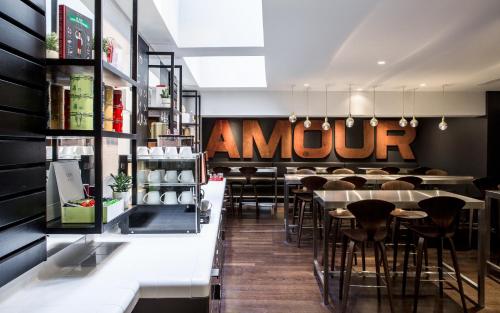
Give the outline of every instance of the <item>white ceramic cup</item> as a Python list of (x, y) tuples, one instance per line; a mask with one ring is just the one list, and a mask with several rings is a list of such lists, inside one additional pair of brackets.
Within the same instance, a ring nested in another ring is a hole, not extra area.
[(161, 171), (159, 170), (152, 170), (154, 171), (150, 171), (148, 175), (148, 182), (150, 183), (157, 184), (161, 183), (162, 178)]
[[(52, 159), (52, 147), (46, 147), (46, 159)], [(177, 175), (176, 176), (177, 178)]]
[(82, 157), (80, 156), (85, 155), (85, 153), (84, 146), (75, 146), (75, 153), (77, 157)]
[(168, 170), (164, 176), (164, 181), (168, 183), (177, 183), (178, 181), (178, 174), (176, 170)]
[(177, 178), (179, 182), (184, 183), (194, 183), (194, 179), (193, 172), (190, 170), (182, 170), (180, 174), (179, 174)]
[(166, 191), (162, 196), (162, 203), (166, 205), (173, 205), (178, 204), (178, 200), (177, 195), (175, 191)]
[(212, 207), (212, 203), (208, 200), (202, 200), (201, 202), (200, 211), (203, 212), (209, 211)]
[(150, 155), (156, 157), (163, 157), (164, 155), (163, 148), (161, 147), (152, 147), (150, 150)]
[(83, 146), (83, 151), (82, 155), (94, 155), (94, 151), (92, 146)]
[(137, 173), (137, 182), (139, 185), (142, 184), (146, 183), (148, 180), (148, 176), (150, 171), (146, 169), (142, 170), (138, 170)]
[(193, 155), (191, 147), (185, 146), (181, 147), (180, 146), (179, 152), (179, 156), (182, 158), (191, 158)]
[(148, 156), (149, 154), (149, 148), (145, 146), (141, 146), (137, 147), (137, 155), (140, 156)]
[(143, 202), (147, 204), (152, 205), (161, 204), (161, 200), (160, 193), (159, 191), (148, 191), (143, 197)]
[(178, 152), (176, 147), (166, 147), (165, 150), (165, 157), (170, 158), (177, 158), (178, 156)]
[(144, 189), (138, 189), (137, 192), (137, 203), (140, 204), (144, 204), (144, 198), (146, 194), (146, 190)]
[(194, 199), (192, 191), (183, 191), (178, 197), (178, 199), (177, 199), (180, 204), (194, 204)]

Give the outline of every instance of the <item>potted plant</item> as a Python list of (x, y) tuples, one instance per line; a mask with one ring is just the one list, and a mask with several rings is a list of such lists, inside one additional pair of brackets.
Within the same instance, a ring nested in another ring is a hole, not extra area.
[(163, 88), (160, 95), (161, 99), (161, 103), (166, 107), (169, 107), (170, 102), (168, 88)]
[(112, 188), (113, 192), (113, 198), (118, 199), (123, 199), (124, 201), (124, 205), (126, 206), (128, 205), (129, 191), (131, 187), (132, 183), (132, 178), (131, 176), (127, 176), (124, 172), (119, 172), (119, 174), (115, 176), (116, 175), (111, 174), (112, 178), (114, 179), (114, 183), (108, 186)]
[(106, 61), (111, 64), (112, 64), (113, 60), (113, 47), (114, 49), (113, 38), (111, 37), (105, 37), (103, 40), (102, 48), (104, 53), (106, 57)]
[(46, 58), (55, 59), (59, 58), (58, 45), (58, 38), (57, 33), (53, 32), (49, 34), (48, 34), (46, 38)]

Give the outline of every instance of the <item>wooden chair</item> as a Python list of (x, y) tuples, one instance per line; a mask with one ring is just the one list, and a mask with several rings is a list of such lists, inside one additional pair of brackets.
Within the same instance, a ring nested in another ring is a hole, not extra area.
[(389, 181), (382, 184), (381, 187), (382, 190), (412, 190), (414, 189), (414, 185), (410, 183), (403, 181), (393, 180), (395, 181)]
[[(291, 191), (292, 196), (293, 194), (294, 200), (292, 208), (292, 224), (295, 224), (297, 216), (297, 208), (299, 208), (301, 204), (298, 195), (306, 193), (307, 195), (307, 191), (306, 191), (302, 188), (296, 188), (291, 190)], [(296, 174), (303, 175), (313, 175), (317, 173), (313, 170), (306, 168), (301, 168), (296, 171)]]
[(392, 175), (398, 174), (400, 172), (400, 168), (396, 167), (389, 166), (381, 168), (381, 170), (385, 171)]
[(415, 175), (425, 175), (427, 171), (431, 169), (431, 168), (423, 166), (422, 167), (418, 167), (410, 171), (410, 174)]
[(302, 168), (304, 169), (298, 169), (296, 172), (296, 174), (316, 174), (315, 170), (308, 169)]
[[(439, 279), (439, 292), (441, 297), (443, 297), (443, 243), (446, 239), (449, 244), (454, 269), (463, 309), (464, 312), (467, 313), (461, 275), (457, 258), (454, 242), (452, 238), (456, 231), (461, 210), (465, 204), (463, 200), (453, 197), (440, 196), (423, 200), (418, 203), (419, 207), (429, 215), (430, 222), (425, 225), (410, 225), (408, 228), (418, 236), (417, 259), (414, 293), (414, 299), (413, 312), (416, 313), (418, 305), (423, 253), (424, 248), (428, 240), (438, 240), (437, 252)], [(408, 239), (405, 248), (403, 282), (403, 295), (405, 295), (408, 266), (408, 260), (410, 241)]]
[(396, 179), (396, 180), (400, 181), (404, 181), (410, 183), (414, 186), (414, 189), (419, 189), (423, 181), (420, 177), (412, 176), (404, 176)]
[[(226, 186), (225, 194), (226, 194), (229, 200), (229, 204), (231, 212), (232, 215), (236, 215), (234, 213), (234, 200), (232, 190), (232, 183), (229, 181), (227, 181)], [(227, 178), (231, 171), (231, 167), (214, 167), (213, 169), (212, 167), (212, 172), (216, 174), (221, 174), (225, 177)]]
[(436, 169), (430, 169), (425, 172), (425, 175), (440, 176), (448, 176), (448, 172), (444, 171), (446, 170)]
[(258, 196), (255, 183), (252, 179), (257, 172), (257, 167), (242, 167), (238, 169), (243, 176), (244, 176), (245, 180), (241, 183), (240, 187), (239, 210), (239, 214), (242, 215), (242, 205), (245, 191), (248, 187), (252, 187), (252, 195), (254, 199), (256, 208), (256, 218), (260, 217), (259, 205)]
[(332, 174), (354, 174), (356, 173), (352, 170), (347, 168), (339, 168), (334, 170), (333, 169)]
[[(370, 199), (351, 203), (346, 208), (355, 216), (356, 221), (360, 228), (343, 230), (343, 236), (342, 254), (339, 287), (339, 297), (342, 298), (342, 313), (346, 312), (349, 294), (350, 284), (353, 265), (354, 249), (357, 244), (369, 243), (373, 243), (375, 258), (376, 279), (377, 283), (377, 295), (380, 302), (380, 262), (383, 266), (385, 279), (385, 285), (388, 295), (391, 313), (394, 313), (391, 284), (391, 279), (384, 242), (388, 233), (388, 225), (390, 218), (390, 214), (395, 208), (394, 204), (386, 201)], [(348, 258), (346, 267), (346, 255)]]
[(332, 174), (335, 170), (340, 169), (341, 169), (341, 167), (331, 166), (333, 167), (328, 167), (327, 166), (326, 171), (328, 174)]
[(317, 170), (315, 167), (309, 166), (300, 166), (302, 167), (298, 167), (297, 170), (297, 171), (306, 169), (314, 172), (315, 174)]
[(371, 175), (388, 175), (390, 174), (386, 171), (379, 169), (371, 169), (373, 170), (368, 170), (366, 173), (366, 174)]
[[(306, 206), (308, 203), (310, 208), (312, 211), (313, 199), (313, 192), (316, 190), (321, 190), (327, 181), (328, 180), (324, 178), (319, 176), (309, 176), (301, 179), (301, 182), (306, 192), (297, 196), (301, 202), (300, 210), (299, 215), (298, 234), (297, 241), (297, 247), (300, 247), (300, 245), (304, 223), (304, 219)], [(314, 223), (318, 222), (313, 220), (313, 224)], [(319, 214), (319, 218), (322, 216)]]
[(355, 185), (356, 187), (356, 189), (362, 189), (366, 183), (367, 181), (366, 179), (360, 176), (348, 176), (341, 179), (340, 180), (349, 182)]
[[(353, 215), (347, 210), (331, 210), (329, 213), (329, 221), (324, 225), (328, 225), (331, 229), (333, 223), (332, 253), (331, 266), (331, 270), (334, 271), (335, 267), (335, 261), (337, 242), (339, 235), (340, 230), (342, 227), (343, 221), (349, 221), (351, 229), (355, 227), (355, 220)], [(328, 181), (323, 187), (324, 190), (353, 190), (357, 187), (355, 185), (346, 181), (339, 180), (335, 181)]]

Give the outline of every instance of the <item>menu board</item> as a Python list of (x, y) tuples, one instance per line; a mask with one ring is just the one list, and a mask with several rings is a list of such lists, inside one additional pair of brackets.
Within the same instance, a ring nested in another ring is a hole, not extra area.
[(59, 5), (59, 58), (64, 59), (91, 59), (92, 55), (93, 37), (92, 20), (80, 13), (64, 5)]

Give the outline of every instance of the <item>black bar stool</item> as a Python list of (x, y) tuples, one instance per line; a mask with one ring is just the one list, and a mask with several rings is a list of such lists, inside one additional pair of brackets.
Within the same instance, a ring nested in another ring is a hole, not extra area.
[(240, 173), (244, 176), (245, 180), (241, 184), (240, 188), (239, 209), (239, 213), (241, 217), (242, 215), (242, 206), (245, 189), (249, 187), (251, 187), (253, 192), (252, 195), (254, 199), (255, 203), (256, 211), (256, 218), (260, 217), (259, 205), (258, 196), (255, 184), (252, 180), (253, 176), (257, 173), (257, 168), (255, 167), (243, 167), (239, 168)]
[(341, 169), (341, 167), (335, 166), (330, 166), (332, 167), (328, 167), (327, 166), (326, 171), (328, 174), (332, 174), (335, 170), (340, 169)]
[(348, 176), (341, 179), (340, 180), (349, 182), (355, 185), (356, 187), (356, 189), (362, 189), (365, 185), (367, 181), (366, 179), (360, 176)]
[[(415, 282), (413, 313), (416, 313), (418, 304), (420, 283), (422, 268), (423, 251), (427, 241), (431, 239), (438, 239), (437, 252), (439, 279), (439, 288), (440, 296), (443, 297), (443, 243), (445, 239), (449, 242), (453, 265), (464, 312), (467, 313), (467, 311), (463, 289), (462, 280), (454, 244), (453, 237), (456, 231), (458, 224), (460, 212), (465, 204), (463, 200), (457, 198), (441, 196), (422, 200), (418, 204), (429, 216), (430, 222), (425, 225), (410, 225), (407, 227), (418, 236), (417, 259)], [(405, 296), (408, 265), (408, 260), (410, 241), (408, 239), (405, 247), (404, 266), (402, 292)]]
[(415, 190), (420, 188), (423, 182), (423, 181), (420, 177), (412, 176), (404, 176), (396, 179), (396, 180), (401, 181), (407, 182), (412, 184), (413, 185)]
[(389, 166), (381, 168), (381, 170), (385, 171), (392, 175), (398, 174), (400, 172), (400, 168), (391, 166)]
[[(381, 200), (369, 199), (348, 204), (347, 209), (355, 216), (356, 221), (360, 228), (343, 230), (343, 239), (341, 267), (339, 286), (339, 297), (342, 298), (342, 313), (346, 312), (353, 264), (354, 251), (355, 245), (369, 242), (373, 243), (375, 258), (375, 263), (377, 286), (377, 295), (380, 302), (380, 262), (383, 266), (385, 279), (385, 286), (387, 290), (391, 312), (394, 313), (391, 285), (391, 280), (384, 242), (387, 237), (390, 218), (390, 214), (395, 208), (394, 204)], [(346, 255), (348, 255), (347, 268), (346, 265)]]
[[(301, 204), (301, 202), (298, 196), (302, 194), (307, 194), (308, 192), (303, 188), (296, 188), (291, 190), (291, 194), (293, 195), (294, 199), (294, 201), (292, 209), (292, 224), (296, 225), (295, 224), (298, 217), (297, 212), (297, 208), (299, 208)], [(298, 168), (296, 172), (296, 174), (307, 174), (314, 175), (316, 172), (310, 168)]]

